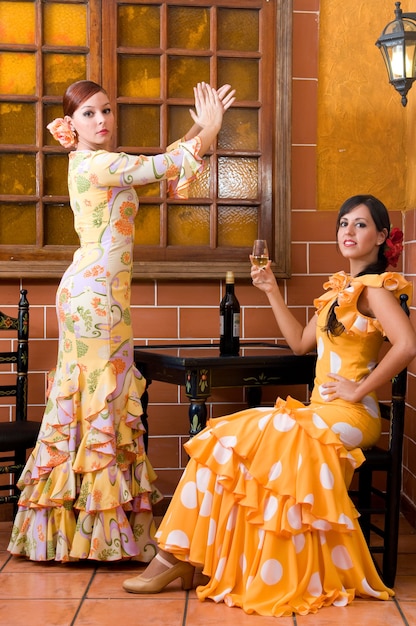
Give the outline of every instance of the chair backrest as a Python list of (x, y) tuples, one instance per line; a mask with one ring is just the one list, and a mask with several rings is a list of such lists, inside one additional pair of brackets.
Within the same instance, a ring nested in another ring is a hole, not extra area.
[(0, 384), (0, 397), (15, 397), (16, 409), (16, 421), (27, 421), (27, 396), (28, 374), (28, 347), (29, 325), (29, 304), (26, 296), (27, 290), (21, 288), (17, 316), (13, 317), (4, 312), (0, 311), (0, 332), (3, 331), (9, 332), (14, 330), (14, 334), (11, 338), (11, 351), (0, 351), (0, 364), (11, 364), (15, 365), (16, 373), (16, 378), (13, 384)]

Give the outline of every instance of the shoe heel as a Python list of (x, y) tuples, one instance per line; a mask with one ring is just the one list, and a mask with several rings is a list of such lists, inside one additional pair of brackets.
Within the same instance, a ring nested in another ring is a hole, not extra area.
[(194, 568), (195, 567), (189, 566), (189, 569), (181, 575), (182, 589), (185, 590), (190, 590), (193, 588)]

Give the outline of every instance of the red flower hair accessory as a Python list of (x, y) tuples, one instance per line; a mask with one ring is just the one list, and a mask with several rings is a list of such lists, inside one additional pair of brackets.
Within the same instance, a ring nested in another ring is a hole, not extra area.
[(57, 140), (63, 147), (68, 148), (74, 148), (77, 142), (75, 133), (72, 129), (68, 121), (62, 118), (57, 118), (47, 125), (47, 128), (51, 133), (55, 140)]
[(391, 230), (389, 237), (386, 239), (385, 244), (384, 254), (390, 266), (396, 267), (400, 255), (403, 249), (403, 232), (398, 228), (396, 227)]

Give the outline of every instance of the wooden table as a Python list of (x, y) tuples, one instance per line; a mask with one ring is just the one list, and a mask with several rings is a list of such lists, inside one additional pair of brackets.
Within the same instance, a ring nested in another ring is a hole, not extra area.
[(207, 411), (205, 402), (215, 388), (247, 387), (248, 406), (259, 406), (261, 399), (261, 387), (267, 385), (313, 384), (316, 354), (312, 353), (297, 357), (287, 346), (260, 342), (258, 343), (241, 343), (240, 355), (231, 357), (219, 357), (219, 344), (191, 344), (147, 346), (136, 345), (134, 349), (135, 363), (147, 380), (146, 391), (142, 398), (144, 413), (144, 423), (147, 428), (147, 409), (148, 399), (147, 388), (153, 380), (184, 386), (189, 402), (190, 437), (194, 435), (206, 426)]

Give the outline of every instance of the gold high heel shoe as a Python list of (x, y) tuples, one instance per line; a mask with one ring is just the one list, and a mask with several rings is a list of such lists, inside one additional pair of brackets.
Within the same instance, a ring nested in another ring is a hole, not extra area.
[(178, 578), (182, 579), (182, 589), (187, 590), (192, 589), (193, 584), (194, 568), (190, 563), (181, 561), (173, 564), (165, 559), (158, 553), (155, 557), (158, 561), (165, 565), (167, 569), (152, 578), (145, 578), (142, 574), (133, 578), (128, 579), (123, 582), (123, 587), (127, 592), (141, 594), (149, 594), (161, 592), (169, 583)]

